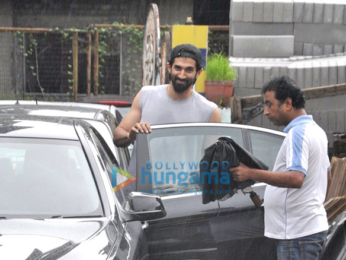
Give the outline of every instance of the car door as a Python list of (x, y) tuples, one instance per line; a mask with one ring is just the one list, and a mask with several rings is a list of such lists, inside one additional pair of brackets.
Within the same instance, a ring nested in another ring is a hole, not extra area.
[[(263, 207), (257, 208), (252, 201), (249, 194), (239, 192), (231, 198), (227, 200), (219, 202), (220, 206), (220, 213), (216, 219), (211, 224), (215, 230), (219, 230), (221, 235), (217, 236), (219, 255), (219, 259), (268, 259), (276, 259), (276, 250), (273, 241), (264, 237), (264, 212)], [(245, 132), (245, 137), (247, 140), (247, 150), (252, 153), (255, 157), (263, 162), (272, 170), (278, 153), (285, 136), (283, 133), (262, 128), (250, 127)], [(257, 183), (252, 186), (252, 190), (263, 200), (266, 184), (262, 183)]]
[(198, 184), (194, 183), (195, 177), (199, 170), (199, 163), (204, 154), (204, 150), (217, 141), (218, 137), (229, 137), (236, 141), (240, 146), (244, 147), (243, 128), (228, 124), (181, 124), (166, 126), (153, 126), (151, 135), (137, 135), (137, 147), (136, 151), (137, 159), (137, 191), (152, 193), (161, 196), (168, 215), (162, 220), (151, 221), (145, 232), (149, 245), (150, 259), (217, 259), (218, 250), (215, 232), (211, 224), (216, 220), (220, 210), (218, 201), (202, 204), (202, 192)]
[[(108, 136), (102, 135), (93, 127), (83, 128), (90, 137), (88, 141), (89, 147), (94, 151), (93, 153), (97, 158), (99, 168), (108, 175), (109, 184), (105, 183), (105, 187), (109, 193), (113, 191), (115, 199), (119, 202), (111, 205), (114, 209), (114, 214), (108, 217), (112, 224), (112, 228), (117, 231), (110, 234), (106, 234), (110, 237), (110, 241), (114, 244), (109, 244), (111, 254), (109, 259), (147, 259), (147, 248), (142, 229), (142, 224), (138, 221), (122, 223), (119, 216), (120, 207), (125, 208), (126, 203), (124, 195), (121, 189), (116, 191), (112, 190), (115, 173), (119, 178), (118, 170), (120, 166), (111, 148), (113, 144), (109, 139)], [(100, 130), (101, 123), (97, 122), (94, 126), (98, 125), (98, 130)]]

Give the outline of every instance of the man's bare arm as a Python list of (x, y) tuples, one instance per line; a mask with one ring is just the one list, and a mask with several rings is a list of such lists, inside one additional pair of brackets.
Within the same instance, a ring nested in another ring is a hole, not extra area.
[(114, 144), (119, 147), (126, 147), (135, 141), (136, 137), (136, 134), (140, 132), (144, 133), (148, 133), (151, 131), (149, 123), (139, 123), (141, 119), (140, 102), (140, 91), (134, 99), (130, 110), (122, 120), (118, 127), (114, 130)]
[(209, 120), (209, 122), (214, 123), (221, 123), (221, 113), (219, 109), (220, 108), (215, 108), (215, 109), (212, 114)]

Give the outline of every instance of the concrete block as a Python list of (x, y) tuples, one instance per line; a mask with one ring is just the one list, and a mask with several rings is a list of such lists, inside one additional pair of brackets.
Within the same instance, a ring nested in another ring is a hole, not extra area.
[(326, 44), (345, 44), (346, 34), (346, 25), (330, 24), (300, 24), (298, 23), (294, 25), (294, 34), (296, 42), (311, 43)]
[(247, 77), (246, 72), (247, 68), (244, 66), (245, 67), (241, 66), (243, 67), (239, 67), (239, 87), (241, 88), (245, 88), (246, 86), (246, 75)]
[(254, 6), (253, 2), (244, 2), (243, 7), (243, 21), (246, 22), (252, 22), (253, 20), (253, 6)]
[(310, 43), (304, 43), (303, 46), (303, 55), (306, 56), (312, 56), (313, 54), (313, 48), (314, 44)]
[(343, 53), (344, 49), (344, 45), (339, 44), (335, 44), (334, 47), (333, 53)]
[(303, 22), (304, 8), (304, 3), (300, 2), (294, 2), (294, 17), (293, 19), (294, 23), (301, 23)]
[(334, 4), (325, 4), (324, 8), (324, 12), (323, 23), (326, 24), (332, 24), (333, 22), (334, 8)]
[(340, 84), (345, 83), (346, 81), (346, 65), (345, 61), (338, 61), (337, 64), (337, 74), (338, 78), (337, 83)]
[(310, 63), (305, 63), (304, 76), (304, 88), (311, 88), (313, 85), (313, 79), (312, 64)]
[(273, 22), (276, 23), (281, 23), (283, 22), (284, 10), (284, 4), (281, 2), (274, 2), (274, 4), (273, 11), (274, 9), (273, 18)]
[(284, 76), (288, 76), (288, 68), (286, 67), (280, 67), (279, 70), (279, 75), (281, 76), (286, 75)]
[(269, 81), (271, 78), (271, 67), (269, 66), (265, 67), (264, 66), (263, 75), (263, 80), (264, 84), (268, 82), (269, 82)]
[(333, 53), (333, 45), (326, 44), (328, 45), (323, 45), (323, 55), (329, 55)]
[(304, 88), (304, 65), (303, 63), (299, 63), (297, 64), (296, 77), (296, 82), (298, 87), (302, 89)]
[(315, 3), (314, 6), (313, 23), (323, 23), (324, 4), (322, 3)]
[(294, 51), (294, 36), (233, 36), (233, 57), (248, 57), (257, 58), (261, 57), (268, 58), (273, 57), (277, 58), (282, 57), (289, 57), (293, 55)]
[(246, 81), (247, 79), (246, 86), (248, 88), (255, 88), (255, 67), (247, 67), (247, 77)]
[(280, 71), (279, 67), (272, 67), (271, 72), (271, 78), (274, 78), (280, 76)]
[(323, 45), (321, 44), (314, 44), (313, 46), (313, 50), (312, 55), (315, 56), (321, 56), (323, 53)]
[(303, 13), (303, 23), (312, 23), (313, 21), (314, 5), (315, 4), (307, 2), (304, 4)]
[(253, 22), (263, 22), (264, 3), (262, 2), (254, 2), (253, 5)]
[(312, 67), (312, 87), (317, 87), (321, 86), (321, 77), (320, 66), (319, 62), (313, 62)]
[(273, 22), (274, 10), (274, 3), (270, 2), (264, 2), (264, 7), (263, 18), (263, 22)]
[(255, 88), (261, 89), (263, 87), (264, 81), (264, 67), (260, 66), (262, 67), (256, 67), (255, 70)]
[(243, 2), (239, 2), (233, 1), (232, 4), (232, 15), (231, 20), (234, 21), (243, 21)]
[(329, 61), (329, 85), (333, 85), (337, 84), (338, 77), (337, 74), (337, 70), (338, 72), (336, 61)]
[(288, 76), (296, 82), (296, 66), (294, 63), (289, 66), (288, 67)]
[(292, 1), (291, 3), (284, 3), (283, 12), (283, 22), (286, 23), (292, 23), (293, 21), (293, 9), (294, 5)]
[(324, 62), (326, 61), (320, 63), (321, 69), (320, 67), (321, 79), (321, 86), (328, 86), (329, 84), (329, 73), (328, 62)]
[(301, 42), (295, 42), (294, 45), (294, 55), (301, 56), (299, 55), (303, 55), (303, 43)]
[(276, 35), (280, 36), (285, 35), (293, 35), (293, 23), (265, 23), (255, 22), (251, 23), (241, 22), (234, 22), (233, 21), (232, 26), (233, 35), (260, 35), (258, 36), (265, 35)]
[(344, 12), (345, 6), (340, 4), (335, 4), (334, 7), (334, 11), (333, 24), (343, 24)]

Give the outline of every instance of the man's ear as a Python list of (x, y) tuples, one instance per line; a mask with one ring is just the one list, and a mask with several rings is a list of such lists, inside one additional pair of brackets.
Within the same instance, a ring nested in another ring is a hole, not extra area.
[(285, 107), (286, 105), (287, 110), (291, 110), (293, 108), (292, 103), (292, 99), (290, 98), (286, 98), (285, 102), (284, 100)]

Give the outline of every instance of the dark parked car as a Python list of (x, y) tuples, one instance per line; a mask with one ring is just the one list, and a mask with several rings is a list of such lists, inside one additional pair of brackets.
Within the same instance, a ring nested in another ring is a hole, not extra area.
[[(244, 260), (253, 259), (265, 260), (276, 259), (276, 250), (273, 242), (263, 236), (264, 232), (263, 207), (256, 207), (250, 197), (249, 189), (241, 191), (224, 201), (218, 201), (202, 204), (203, 193), (211, 191), (202, 190), (195, 181), (200, 171), (199, 163), (204, 154), (204, 150), (212, 144), (216, 142), (219, 137), (231, 137), (235, 142), (258, 158), (272, 169), (279, 149), (285, 137), (284, 133), (257, 127), (232, 124), (180, 124), (153, 126), (151, 134), (141, 134), (137, 136), (136, 152), (137, 158), (137, 185), (136, 190), (155, 194), (161, 197), (167, 211), (167, 216), (162, 219), (150, 221), (145, 233), (149, 246), (150, 259), (229, 259)], [(346, 249), (346, 211), (330, 227), (324, 259), (332, 260), (337, 259), (344, 260)], [(255, 183), (252, 188), (262, 199), (266, 185), (262, 183)], [(330, 252), (334, 252), (333, 258)]]
[(165, 212), (161, 199), (157, 196), (132, 193), (126, 203), (121, 193), (111, 191), (119, 174), (119, 164), (108, 128), (105, 123), (94, 120), (71, 119), (58, 117), (0, 115), (0, 259), (148, 259), (148, 252), (141, 222), (152, 219), (163, 217)]
[[(23, 115), (43, 117), (53, 117), (74, 118), (89, 119), (104, 122), (108, 127), (109, 133), (112, 137), (113, 135), (115, 127), (119, 124), (122, 119), (123, 118), (115, 106), (107, 105), (79, 103), (65, 102), (23, 101), (0, 101), (0, 114), (15, 115)], [(117, 154), (122, 158), (118, 159), (122, 169), (127, 170), (127, 166), (130, 158), (131, 149), (117, 148)]]

